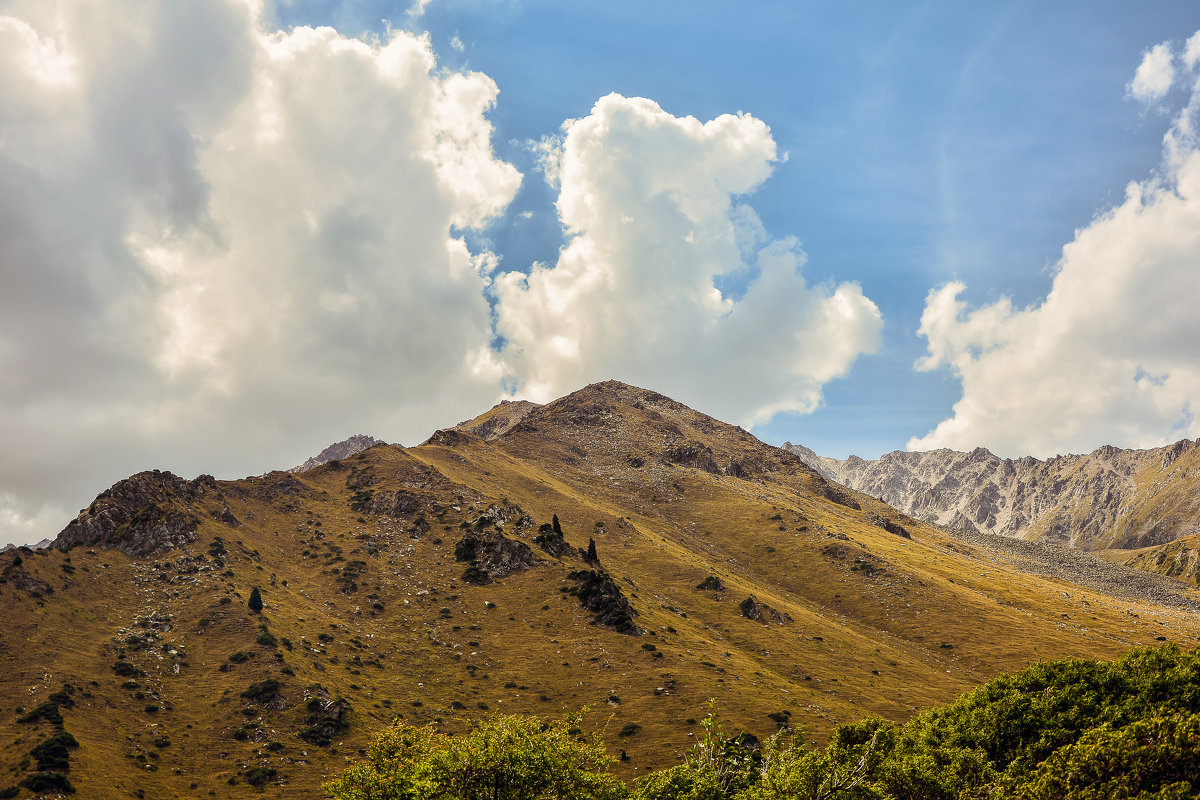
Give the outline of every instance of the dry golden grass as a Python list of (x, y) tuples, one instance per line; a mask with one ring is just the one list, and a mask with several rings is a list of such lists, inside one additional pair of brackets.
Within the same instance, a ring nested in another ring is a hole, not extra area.
[[(765, 737), (777, 727), (767, 715), (785, 711), (817, 741), (837, 723), (878, 714), (898, 721), (1000, 673), (1065, 655), (1109, 657), (1162, 636), (1195, 645), (1196, 615), (1145, 606), (1020, 572), (1006, 560), (909, 519), (868, 497), (844, 493), (861, 511), (827, 499), (836, 492), (794, 458), (653, 393), (607, 383), (529, 412), (520, 425), (490, 442), (464, 433), (413, 449), (384, 446), (303, 474), (225, 482), (188, 506), (201, 520), (194, 544), (140, 561), (106, 549), (25, 555), (23, 570), (55, 588), (39, 599), (9, 582), (0, 586), (0, 788), (21, 779), (20, 760), (50, 728), (15, 723), (18, 706), (29, 710), (66, 683), (78, 688), (64, 725), (82, 744), (72, 755), (70, 776), (83, 797), (205, 797), (252, 793), (243, 776), (250, 766), (272, 766), (279, 777), (262, 789), (265, 797), (315, 795), (388, 721), (435, 722), (449, 729), (486, 710), (550, 715), (591, 705), (590, 724), (605, 728), (612, 751), (629, 753), (617, 770), (626, 779), (674, 762), (693, 739), (705, 700), (714, 697), (729, 723)], [(594, 537), (600, 559), (635, 607), (644, 636), (626, 636), (591, 624), (591, 615), (567, 592), (569, 572), (586, 566), (574, 554), (557, 560), (534, 548), (545, 563), (485, 586), (467, 585), (453, 551), (466, 522), (507, 501), (545, 524), (557, 513), (570, 544), (581, 549)], [(325, 749), (301, 740), (307, 698), (321, 695), (351, 702), (350, 728)], [(348, 479), (370, 468), (373, 492), (408, 491), (419, 497), (421, 510), (395, 517), (351, 510)], [(281, 708), (263, 708), (240, 696), (253, 683), (271, 677), (281, 680)], [(765, 625), (743, 617), (738, 605), (751, 596), (790, 619)], [(144, 673), (133, 690), (112, 669), (121, 650)], [(354, 592), (344, 592), (341, 570), (355, 560), (366, 564)], [(872, 524), (870, 513), (896, 520), (912, 534), (905, 539)], [(252, 615), (245, 601), (254, 585), (262, 588), (265, 612)], [(242, 524), (234, 529), (211, 516), (226, 506)], [(708, 575), (721, 578), (721, 592), (695, 588)], [(226, 551), (220, 567), (209, 553), (218, 536)], [(138, 650), (128, 638), (149, 632), (157, 638)], [(263, 624), (280, 646), (256, 643)], [(702, 466), (667, 463), (666, 452)], [(179, 573), (188, 557), (203, 571)], [(617, 735), (630, 722), (641, 728), (630, 736)], [(138, 627), (154, 611), (158, 627)]]

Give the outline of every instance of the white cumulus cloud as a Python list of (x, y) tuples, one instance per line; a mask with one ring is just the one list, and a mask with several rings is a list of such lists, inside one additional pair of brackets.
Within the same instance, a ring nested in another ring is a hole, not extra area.
[(1175, 79), (1174, 57), (1168, 44), (1162, 42), (1147, 51), (1127, 88), (1130, 95), (1143, 103), (1150, 103), (1162, 99), (1170, 89)]
[(51, 537), (102, 488), (148, 467), (233, 477), (296, 464), (328, 443), (357, 431), (408, 443), (482, 410), (514, 386), (543, 399), (610, 375), (653, 386), (744, 424), (819, 404), (822, 385), (879, 342), (880, 313), (855, 284), (809, 286), (801, 274), (804, 254), (792, 239), (771, 240), (743, 198), (770, 175), (777, 153), (766, 124), (741, 113), (705, 122), (669, 115), (650, 101), (611, 96), (538, 146), (545, 172), (560, 185), (558, 210), (570, 240), (556, 264), (496, 277), (500, 255), (468, 246), (463, 231), (483, 228), (508, 209), (523, 176), (494, 155), (489, 117), (499, 89), (487, 75), (439, 66), (427, 37), (392, 29), (380, 40), (348, 38), (331, 28), (268, 29), (254, 0), (13, 1), (0, 12), (0, 496), (0, 543)]
[[(569, 240), (554, 265), (535, 265), (529, 275), (512, 271), (496, 278), (497, 331), (507, 342), (500, 356), (525, 395), (545, 400), (594, 379), (613, 377), (656, 388), (732, 421), (755, 425), (784, 410), (811, 411), (820, 403), (822, 384), (846, 372), (858, 356), (877, 347), (882, 323), (878, 310), (855, 283), (809, 287), (801, 272), (805, 256), (794, 239), (768, 240), (756, 215), (741, 199), (770, 176), (777, 150), (767, 125), (747, 114), (723, 115), (706, 123), (669, 114), (651, 100), (611, 95), (600, 99), (587, 117), (566, 123), (561, 141), (544, 140), (536, 147), (548, 176), (559, 189), (557, 210)], [(718, 278), (740, 276), (749, 282), (740, 298), (718, 290)]]
[[(928, 341), (928, 353), (917, 368), (949, 367), (962, 381), (963, 393), (951, 416), (924, 436), (910, 440), (909, 449), (988, 447), (1002, 454), (1046, 456), (1069, 452), (1086, 452), (1103, 443), (1144, 448), (1200, 434), (1195, 404), (1200, 403), (1200, 316), (1195, 305), (1200, 296), (1200, 147), (1195, 126), (1200, 109), (1200, 85), (1192, 72), (1191, 97), (1165, 137), (1163, 164), (1156, 175), (1129, 185), (1123, 202), (1099, 216), (1064, 247), (1050, 293), (1042, 302), (1019, 310), (1006, 300), (972, 310), (959, 298), (966, 287), (957, 281), (930, 292), (919, 331)], [(1194, 70), (1196, 59), (1189, 55), (1184, 62)]]
[(493, 258), (470, 251), (456, 230), (481, 226), (510, 203), (522, 176), (492, 154), (489, 112), (498, 88), (485, 74), (440, 70), (426, 38), (396, 31), (377, 44), (346, 38), (330, 28), (264, 31), (253, 4), (234, 1), (84, 3), (37, 1), (7, 4), (0, 20), (0, 369), (0, 499), (0, 538), (28, 538), (50, 509), (77, 508), (116, 479), (150, 466), (233, 476), (298, 462), (319, 446), (359, 430), (410, 442), (453, 415), (470, 416), (499, 395), (485, 277)]

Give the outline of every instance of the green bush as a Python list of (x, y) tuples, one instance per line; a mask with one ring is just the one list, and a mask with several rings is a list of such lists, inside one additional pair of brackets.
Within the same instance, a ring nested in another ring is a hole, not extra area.
[(35, 747), (29, 754), (37, 761), (37, 770), (42, 771), (69, 771), (69, 750), (78, 747), (78, 743), (74, 736), (65, 731), (59, 731), (52, 736)]
[(112, 665), (112, 670), (117, 676), (131, 678), (137, 677), (142, 673), (139, 669), (131, 663), (123, 660), (119, 660)]
[(281, 684), (277, 679), (269, 678), (262, 681), (254, 683), (246, 690), (241, 693), (242, 697), (261, 704), (266, 704), (278, 697)]
[(578, 733), (579, 717), (568, 717), (548, 723), (522, 716), (488, 715), (476, 721), (470, 732), (457, 736), (441, 735), (431, 726), (416, 726), (399, 723), (384, 731), (369, 748), (367, 760), (349, 767), (341, 776), (323, 787), (337, 800), (359, 800), (366, 797), (411, 798), (488, 798), (492, 800), (525, 800), (529, 798), (572, 798), (576, 800), (615, 800), (629, 795), (623, 784), (603, 771), (611, 762), (598, 735), (585, 736)]
[(75, 792), (75, 788), (65, 774), (58, 772), (49, 772), (47, 773), (35, 773), (20, 781), (19, 786), (23, 787), (36, 794), (70, 794)]
[(252, 786), (260, 788), (275, 779), (278, 773), (274, 768), (268, 767), (253, 767), (244, 772), (245, 781)]

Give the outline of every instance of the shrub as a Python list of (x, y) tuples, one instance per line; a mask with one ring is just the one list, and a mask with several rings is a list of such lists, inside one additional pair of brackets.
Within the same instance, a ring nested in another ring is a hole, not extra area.
[(278, 697), (281, 684), (277, 679), (269, 678), (262, 681), (254, 683), (246, 690), (241, 693), (242, 697), (261, 704), (266, 704)]
[(37, 770), (42, 771), (67, 771), (69, 767), (69, 749), (78, 748), (78, 743), (74, 736), (65, 731), (59, 731), (33, 749), (30, 754), (37, 762)]
[(57, 704), (52, 701), (48, 701), (41, 704), (18, 718), (18, 723), (30, 723), (35, 722), (41, 719), (53, 725), (60, 726), (64, 723), (61, 713)]
[(137, 677), (142, 673), (139, 669), (129, 662), (120, 660), (113, 664), (112, 669), (117, 676), (131, 678)]
[(251, 612), (260, 614), (263, 609), (263, 602), (259, 588), (255, 585), (250, 594), (248, 600), (248, 607)]
[(36, 773), (27, 777), (20, 782), (19, 786), (23, 787), (36, 794), (69, 794), (74, 793), (75, 789), (66, 775), (59, 772), (50, 772), (46, 773)]
[(323, 787), (338, 800), (383, 796), (397, 798), (433, 797), (486, 798), (501, 800), (560, 797), (581, 800), (614, 800), (628, 794), (623, 784), (603, 771), (611, 762), (598, 735), (583, 736), (578, 728), (579, 717), (568, 717), (547, 723), (525, 717), (489, 714), (476, 721), (468, 732), (458, 736), (441, 735), (431, 726), (416, 726), (399, 723), (384, 731), (369, 748), (367, 760), (351, 766), (341, 776)]
[(259, 788), (274, 780), (278, 774), (274, 768), (268, 767), (260, 767), (256, 766), (247, 770), (244, 774), (246, 782), (252, 786)]

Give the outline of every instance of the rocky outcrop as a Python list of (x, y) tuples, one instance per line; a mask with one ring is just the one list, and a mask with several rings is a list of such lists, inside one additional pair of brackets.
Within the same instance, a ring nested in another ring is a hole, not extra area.
[(469, 563), (462, 580), (473, 585), (485, 585), (519, 571), (531, 568), (542, 562), (526, 543), (508, 537), (496, 531), (467, 531), (455, 548), (455, 557), (457, 561)]
[(119, 482), (103, 493), (59, 534), (51, 546), (64, 550), (80, 545), (116, 549), (132, 556), (143, 556), (166, 551), (194, 541), (199, 519), (193, 514), (182, 511), (173, 506), (179, 501), (190, 503), (203, 494), (216, 491), (215, 479), (205, 474), (190, 482), (171, 473), (155, 470), (140, 473)]
[(518, 506), (511, 504), (493, 504), (472, 520), (463, 523), (466, 532), (455, 548), (456, 561), (469, 563), (462, 580), (475, 585), (485, 585), (514, 573), (534, 567), (543, 562), (524, 541), (504, 535), (505, 531), (521, 536), (534, 525), (534, 520)]
[(538, 404), (523, 400), (513, 401), (503, 400), (491, 409), (478, 417), (459, 423), (454, 429), (474, 434), (486, 441), (490, 441), (504, 434), (523, 421), (528, 414), (541, 406)]
[(1200, 530), (1200, 451), (1196, 441), (1183, 440), (1170, 446), (1147, 450), (1124, 450), (1106, 445), (1087, 455), (1070, 455), (1041, 460), (1033, 458), (1003, 459), (980, 447), (968, 453), (943, 449), (925, 452), (894, 451), (872, 461), (852, 456), (844, 460), (821, 457), (809, 449), (787, 443), (782, 446), (825, 476), (859, 492), (872, 495), (917, 519), (957, 529), (1054, 542), (1082, 549), (1137, 548), (1161, 544)]
[(774, 623), (779, 624), (792, 622), (792, 618), (788, 615), (780, 612), (768, 605), (759, 601), (752, 594), (739, 604), (739, 609), (745, 618), (765, 624)]
[(593, 614), (592, 624), (602, 626), (626, 635), (639, 636), (644, 632), (635, 624), (634, 619), (638, 612), (634, 609), (616, 582), (608, 572), (603, 570), (578, 570), (568, 574), (568, 579), (577, 583), (569, 592), (578, 598), (583, 608)]
[(330, 445), (315, 456), (308, 459), (302, 464), (292, 468), (287, 472), (302, 473), (330, 462), (348, 458), (383, 442), (368, 435), (357, 434), (345, 440)]

